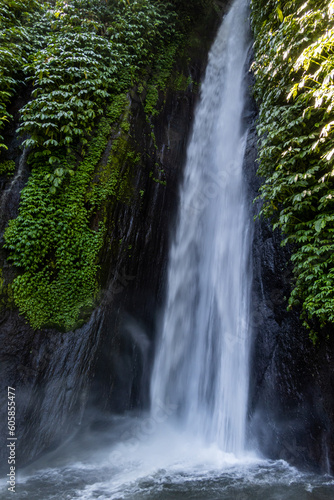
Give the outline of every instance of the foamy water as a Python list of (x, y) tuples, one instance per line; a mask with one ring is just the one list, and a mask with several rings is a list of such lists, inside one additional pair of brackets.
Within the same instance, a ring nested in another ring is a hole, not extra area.
[[(332, 500), (334, 496), (334, 478), (301, 473), (282, 460), (276, 462), (262, 459), (251, 453), (245, 455), (239, 460), (234, 454), (224, 452), (216, 445), (207, 446), (202, 441), (183, 431), (177, 431), (173, 422), (167, 422), (157, 425), (154, 431), (149, 435), (148, 420), (125, 417), (111, 421), (111, 430), (105, 433), (89, 432), (56, 452), (45, 457), (19, 474), (15, 497), (19, 499), (48, 500), (92, 499), (107, 500), (176, 500), (181, 499), (224, 500)], [(0, 499), (4, 500), (10, 498), (3, 482), (0, 486)]]

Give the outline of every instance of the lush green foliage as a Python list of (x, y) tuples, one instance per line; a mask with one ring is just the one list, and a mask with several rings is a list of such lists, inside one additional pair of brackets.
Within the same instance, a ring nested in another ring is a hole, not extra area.
[[(3, 73), (5, 93), (0, 95), (0, 106), (5, 120), (10, 118), (6, 108), (16, 86), (22, 83), (33, 86), (32, 97), (21, 110), (20, 132), (29, 151), (30, 177), (27, 185), (22, 192), (18, 217), (9, 223), (4, 236), (8, 258), (19, 271), (10, 288), (16, 304), (35, 329), (52, 324), (67, 330), (80, 324), (93, 305), (98, 293), (97, 273), (99, 269), (98, 258), (105, 232), (104, 222), (106, 203), (114, 199), (124, 199), (131, 194), (131, 170), (141, 159), (129, 145), (129, 105), (127, 94), (132, 87), (146, 87), (144, 105), (148, 120), (155, 114), (160, 90), (165, 87), (186, 25), (189, 21), (186, 15), (181, 19), (180, 13), (186, 10), (183, 4), (177, 12), (173, 3), (150, 0), (107, 0), (5, 1), (0, 1), (0, 5), (8, 14), (2, 25), (10, 50), (0, 57), (0, 78)], [(119, 135), (113, 141), (108, 159), (104, 158), (104, 152), (120, 126)], [(165, 183), (160, 172), (156, 182)]]
[(301, 303), (306, 326), (311, 327), (313, 339), (318, 326), (334, 322), (334, 245), (333, 241), (334, 225), (334, 122), (332, 117), (334, 102), (334, 1), (314, 0), (271, 1), (252, 0), (252, 22), (255, 35), (256, 60), (254, 67), (256, 77), (255, 94), (260, 106), (259, 127), (259, 174), (265, 178), (261, 191), (263, 202), (262, 214), (272, 219), (275, 228), (280, 228), (286, 236), (285, 242), (292, 243), (295, 279), (294, 288), (290, 300), (290, 307)]
[[(87, 193), (87, 187), (97, 169), (100, 176), (105, 169), (99, 163), (112, 129), (107, 117), (101, 120), (85, 159), (77, 164), (75, 171), (70, 169), (74, 162), (71, 156), (57, 157), (61, 165), (54, 172), (52, 165), (40, 158), (33, 160), (33, 171), (28, 184), (22, 192), (19, 215), (16, 219), (11, 220), (5, 234), (6, 243), (4, 247), (10, 250), (10, 257), (14, 264), (23, 271), (14, 281), (13, 288), (14, 298), (21, 311), (26, 315), (32, 325), (37, 328), (43, 325), (56, 325), (68, 329), (75, 326), (81, 309), (92, 306), (97, 292), (96, 274), (98, 270), (97, 256), (103, 242), (104, 228), (102, 223), (98, 228), (92, 228), (92, 216), (108, 196), (118, 195), (117, 187), (120, 182), (118, 169), (111, 169), (100, 194), (94, 191)], [(53, 184), (57, 179), (61, 188), (55, 194), (50, 187), (50, 176), (54, 177)], [(62, 171), (72, 172), (65, 177)], [(109, 162), (114, 160), (111, 154)]]
[[(140, 69), (152, 62), (154, 53), (162, 47), (162, 42), (168, 42), (173, 33), (173, 16), (163, 9), (157, 10), (147, 1), (116, 4), (114, 12), (107, 4), (103, 8), (100, 1), (75, 0), (70, 4), (64, 1), (57, 1), (55, 9), (46, 12), (45, 16), (51, 25), (46, 47), (36, 53), (29, 64), (25, 66), (25, 70), (30, 73), (35, 86), (32, 100), (22, 110), (22, 119), (21, 132), (29, 134), (30, 138), (25, 141), (26, 146), (42, 146), (48, 150), (50, 145), (60, 147), (70, 145), (80, 140), (82, 145), (86, 144), (96, 117), (103, 115), (103, 106), (111, 95), (127, 90), (138, 75)], [(50, 163), (56, 160), (48, 154)], [(106, 27), (104, 21), (109, 19), (110, 24)]]
[(14, 172), (16, 167), (15, 164), (15, 162), (11, 160), (7, 160), (7, 161), (0, 162), (0, 175), (9, 174)]
[(176, 10), (181, 14), (182, 19), (186, 20), (200, 18), (204, 14), (210, 10), (210, 8), (216, 4), (215, 0), (171, 0), (171, 3)]
[(14, 306), (14, 301), (12, 289), (11, 284), (6, 285), (2, 275), (2, 270), (0, 267), (0, 313), (5, 309), (6, 309), (10, 308)]
[[(37, 9), (38, 3), (34, 0), (1, 0), (0, 3), (0, 132), (12, 117), (7, 110), (7, 105), (14, 93), (15, 88), (17, 84), (17, 78), (24, 62), (26, 62), (26, 58), (30, 48), (29, 41), (29, 35), (27, 29), (30, 19), (30, 13), (32, 9)], [(8, 147), (4, 144), (4, 138), (0, 135), (0, 150)]]

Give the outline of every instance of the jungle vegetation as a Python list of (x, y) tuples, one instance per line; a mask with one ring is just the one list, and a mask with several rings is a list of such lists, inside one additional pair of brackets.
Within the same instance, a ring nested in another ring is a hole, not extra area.
[[(34, 328), (53, 326), (67, 330), (76, 327), (83, 310), (92, 308), (98, 296), (99, 253), (102, 247), (105, 231), (103, 215), (96, 226), (92, 222), (109, 199), (121, 199), (128, 190), (121, 166), (125, 162), (135, 167), (142, 160), (129, 144), (129, 91), (134, 88), (145, 89), (145, 110), (148, 122), (156, 113), (159, 93), (167, 84), (175, 59), (185, 43), (192, 26), (214, 2), (213, 0), (175, 1), (143, 0), (0, 0), (0, 175), (10, 178), (18, 169), (6, 143), (6, 130), (13, 122), (11, 110), (18, 95), (26, 95), (20, 111), (18, 133), (28, 154), (30, 177), (21, 195), (18, 217), (9, 222), (4, 234), (4, 252), (16, 270), (15, 279), (5, 287), (12, 301)], [(263, 179), (260, 197), (263, 202), (261, 215), (269, 218), (274, 228), (283, 231), (284, 239), (293, 249), (294, 283), (288, 307), (300, 306), (305, 324), (310, 330), (313, 341), (322, 326), (334, 323), (334, 183), (334, 120), (332, 116), (334, 101), (334, 1), (322, 0), (251, 0), (251, 19), (254, 35), (255, 60), (253, 67), (256, 79), (254, 94), (259, 105), (259, 174)], [(114, 128), (121, 130), (106, 164), (101, 165), (101, 158)]]
[(261, 214), (271, 220), (274, 228), (279, 228), (284, 234), (283, 244), (289, 243), (292, 247), (292, 260), (294, 268), (293, 290), (289, 302), (289, 308), (301, 306), (304, 323), (310, 330), (311, 338), (315, 341), (320, 327), (334, 323), (334, 117), (334, 2), (326, 0), (268, 0), (251, 0), (251, 18), (255, 39), (255, 61), (253, 65), (256, 80), (254, 92), (259, 105), (258, 133), (259, 137), (259, 174), (264, 180), (260, 195), (263, 202)]
[[(127, 188), (122, 165), (126, 163), (136, 168), (141, 159), (128, 140), (130, 127), (129, 92), (134, 88), (146, 89), (145, 105), (148, 123), (151, 116), (158, 113), (156, 107), (159, 92), (165, 87), (177, 54), (182, 49), (191, 26), (212, 1), (206, 0), (185, 1), (133, 0), (0, 0), (0, 175), (13, 176), (16, 167), (5, 140), (5, 132), (13, 120), (10, 110), (18, 95), (25, 94), (25, 102), (20, 111), (19, 127), (17, 131), (28, 154), (30, 173), (28, 182), (21, 194), (18, 217), (10, 220), (4, 234), (4, 248), (7, 260), (15, 267), (16, 275), (12, 282), (2, 286), (2, 291), (10, 291), (11, 300), (35, 329), (48, 326), (69, 330), (79, 325), (82, 311), (91, 309), (98, 297), (99, 253), (103, 244), (105, 229), (103, 207), (106, 200), (122, 199)], [(121, 131), (113, 144), (107, 163), (100, 162), (113, 129)]]

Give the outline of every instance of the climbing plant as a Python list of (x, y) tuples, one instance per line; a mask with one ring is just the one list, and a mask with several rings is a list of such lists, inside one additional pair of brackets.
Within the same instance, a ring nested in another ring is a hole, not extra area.
[(289, 308), (301, 304), (304, 323), (311, 331), (311, 337), (315, 342), (319, 328), (334, 321), (334, 245), (333, 241), (334, 225), (334, 124), (333, 117), (334, 95), (334, 2), (321, 0), (300, 1), (252, 0), (252, 24), (255, 36), (255, 61), (253, 67), (256, 78), (254, 92), (260, 106), (258, 129), (259, 139), (259, 174), (264, 178), (260, 196), (263, 201), (261, 214), (271, 219), (274, 228), (280, 228), (285, 236), (283, 244), (290, 243), (293, 249), (292, 259), (294, 266), (294, 288), (289, 301)]
[[(21, 116), (18, 132), (23, 137), (23, 145), (29, 152), (28, 160), (31, 171), (29, 180), (22, 192), (18, 216), (10, 221), (4, 236), (8, 259), (17, 268), (17, 275), (10, 287), (15, 303), (33, 327), (55, 326), (68, 330), (82, 323), (93, 306), (98, 295), (97, 275), (99, 270), (98, 258), (105, 234), (104, 215), (104, 204), (114, 199), (125, 199), (131, 192), (130, 182), (131, 172), (140, 161), (140, 157), (130, 144), (129, 90), (140, 85), (148, 87), (143, 105), (148, 116), (155, 114), (159, 91), (166, 85), (187, 20), (180, 21), (179, 14), (171, 3), (146, 0), (62, 0), (38, 2), (0, 1), (7, 16), (3, 30), (10, 30), (8, 41), (9, 52), (0, 57), (0, 66), (3, 72), (5, 93), (0, 95), (0, 103), (3, 107), (3, 121), (9, 118), (7, 108), (18, 84), (32, 90), (20, 112)], [(104, 151), (114, 137), (108, 160), (104, 160)], [(114, 139), (116, 128), (120, 134)]]
[[(28, 29), (31, 19), (31, 14), (33, 10), (38, 10), (39, 6), (37, 0), (1, 0), (0, 3), (0, 132), (12, 118), (11, 114), (7, 111), (7, 106), (21, 80), (22, 75), (20, 71), (28, 55), (30, 46)], [(0, 149), (8, 149), (4, 142), (4, 138), (0, 134)]]

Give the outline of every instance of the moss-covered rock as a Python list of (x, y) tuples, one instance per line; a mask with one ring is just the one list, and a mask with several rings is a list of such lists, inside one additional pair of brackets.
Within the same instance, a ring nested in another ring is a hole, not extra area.
[[(106, 215), (117, 201), (144, 195), (144, 189), (135, 194), (132, 182), (136, 168), (149, 154), (131, 139), (131, 109), (129, 95), (138, 94), (145, 113), (145, 130), (156, 151), (157, 147), (153, 120), (163, 109), (168, 87), (187, 88), (179, 82), (186, 77), (175, 68), (175, 63), (193, 42), (193, 38), (186, 40), (186, 33), (192, 33), (196, 16), (187, 16), (185, 7), (146, 0), (142, 1), (102, 3), (98, 1), (76, 0), (69, 2), (59, 0), (55, 2), (31, 3), (29, 13), (22, 14), (14, 1), (5, 8), (18, 20), (21, 15), (25, 37), (18, 45), (22, 55), (17, 75), (33, 85), (33, 90), (21, 110), (20, 128), (31, 172), (27, 185), (22, 191), (18, 216), (10, 221), (4, 235), (7, 258), (17, 271), (12, 284), (14, 300), (20, 311), (35, 329), (53, 326), (67, 330), (73, 329), (87, 319), (98, 301), (100, 257), (106, 234)], [(166, 186), (163, 167), (156, 159), (148, 174), (152, 181)], [(213, 16), (212, 3), (200, 3), (196, 8)], [(13, 167), (13, 161), (5, 161), (3, 169)], [(12, 273), (7, 272), (6, 283), (12, 278)], [(176, 70), (178, 74), (178, 82), (173, 86)], [(12, 27), (5, 25), (3, 34)], [(5, 58), (0, 64), (7, 65)]]

